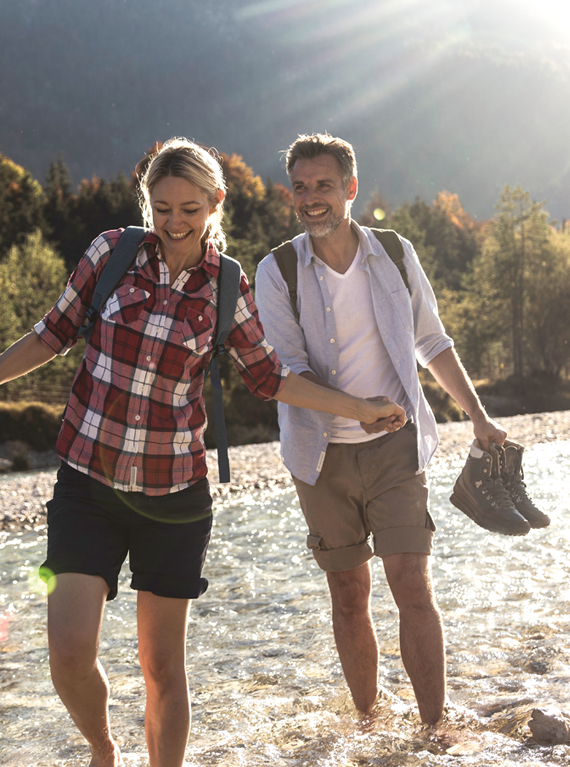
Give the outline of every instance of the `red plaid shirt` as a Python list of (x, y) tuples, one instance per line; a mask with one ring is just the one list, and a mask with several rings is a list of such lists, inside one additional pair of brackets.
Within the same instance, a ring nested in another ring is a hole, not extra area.
[[(74, 381), (57, 444), (58, 453), (69, 465), (116, 489), (160, 495), (183, 489), (207, 474), (203, 433), (207, 422), (202, 389), (215, 335), (219, 253), (211, 242), (200, 265), (182, 272), (171, 287), (169, 272), (159, 252), (157, 235), (151, 231), (143, 241), (133, 265), (105, 305), (95, 325)], [(105, 232), (93, 242), (69, 280), (68, 286), (52, 310), (34, 328), (44, 344), (57, 354), (65, 354), (75, 344), (98, 279), (123, 230)], [(266, 341), (244, 273), (233, 325), (225, 346), (250, 392), (263, 399), (271, 399), (279, 392), (287, 373)]]

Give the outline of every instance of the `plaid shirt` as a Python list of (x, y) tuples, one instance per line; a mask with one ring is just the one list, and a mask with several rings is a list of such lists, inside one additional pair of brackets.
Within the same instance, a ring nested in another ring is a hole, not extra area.
[[(57, 452), (67, 464), (121, 491), (141, 491), (149, 495), (160, 495), (186, 488), (207, 474), (203, 437), (206, 421), (203, 386), (215, 336), (219, 253), (211, 242), (200, 265), (182, 272), (171, 287), (168, 269), (159, 252), (157, 234), (151, 231), (143, 241), (133, 265), (105, 305), (95, 325), (74, 381), (57, 444)], [(69, 280), (68, 286), (54, 307), (34, 328), (45, 345), (57, 354), (66, 354), (75, 343), (98, 279), (123, 230), (105, 232), (93, 242)], [(279, 392), (287, 373), (266, 341), (244, 272), (233, 325), (225, 346), (250, 392), (263, 399), (271, 399)]]

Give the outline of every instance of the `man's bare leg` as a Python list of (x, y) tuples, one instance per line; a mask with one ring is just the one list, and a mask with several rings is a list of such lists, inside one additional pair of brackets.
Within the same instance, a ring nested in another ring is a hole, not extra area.
[(105, 673), (97, 658), (100, 630), (105, 602), (109, 587), (102, 577), (75, 573), (66, 573), (57, 576), (56, 586), (48, 598), (48, 633), (51, 674), (55, 689), (76, 725), (89, 743), (92, 756), (90, 767), (117, 767), (120, 763), (120, 752), (111, 735), (108, 708), (109, 687)]
[(339, 572), (326, 572), (331, 595), (333, 627), (336, 644), (345, 677), (357, 709), (365, 713), (371, 710), (376, 700), (378, 692), (378, 644), (370, 612), (371, 577), (369, 563), (352, 570)]
[(185, 664), (186, 656), (186, 632), (190, 600), (160, 597), (145, 591), (139, 591), (137, 611), (139, 643), (139, 657), (146, 683), (147, 693), (145, 724), (147, 743), (151, 767), (182, 767), (190, 728), (190, 704)]
[(433, 592), (428, 554), (408, 553), (391, 555), (383, 558), (384, 567), (389, 585), (400, 613), (400, 647), (403, 664), (410, 678), (416, 697), (421, 718), (424, 723), (434, 725), (441, 719), (445, 702), (446, 691), (445, 674), (445, 650), (443, 628), (441, 618)]

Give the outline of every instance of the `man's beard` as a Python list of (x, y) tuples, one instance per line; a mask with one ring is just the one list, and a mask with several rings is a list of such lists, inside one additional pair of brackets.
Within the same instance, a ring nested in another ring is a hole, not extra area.
[(311, 236), (318, 239), (326, 237), (333, 233), (343, 221), (344, 217), (341, 215), (336, 216), (331, 213), (325, 222), (312, 222), (308, 216), (304, 215), (300, 222), (304, 227), (306, 232)]

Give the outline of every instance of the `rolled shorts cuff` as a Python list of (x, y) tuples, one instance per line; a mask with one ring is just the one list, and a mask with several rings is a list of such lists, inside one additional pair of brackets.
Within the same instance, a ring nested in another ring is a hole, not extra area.
[(47, 558), (42, 564), (39, 569), (39, 578), (45, 582), (53, 575), (57, 577), (59, 575), (69, 573), (75, 573), (92, 576), (99, 576), (108, 584), (109, 591), (105, 600), (110, 601), (117, 597), (118, 589), (118, 579), (116, 574), (112, 572), (108, 572), (104, 569), (78, 560), (70, 559), (63, 561), (59, 558)]
[(376, 537), (374, 555), (381, 557), (393, 554), (408, 553), (423, 553), (431, 555), (433, 546), (433, 531), (427, 527), (426, 528), (410, 527), (398, 527), (383, 530), (381, 536)]
[(184, 599), (197, 599), (207, 590), (209, 583), (206, 578), (201, 577), (197, 580), (188, 580), (171, 576), (156, 574), (134, 573), (131, 582), (131, 589), (139, 591), (147, 591), (152, 593), (156, 596), (162, 597)]
[(374, 552), (369, 542), (365, 541), (362, 543), (352, 546), (329, 550), (317, 549), (319, 548), (312, 549), (314, 558), (321, 569), (325, 571), (345, 571), (355, 569), (359, 567), (368, 561), (374, 556)]

